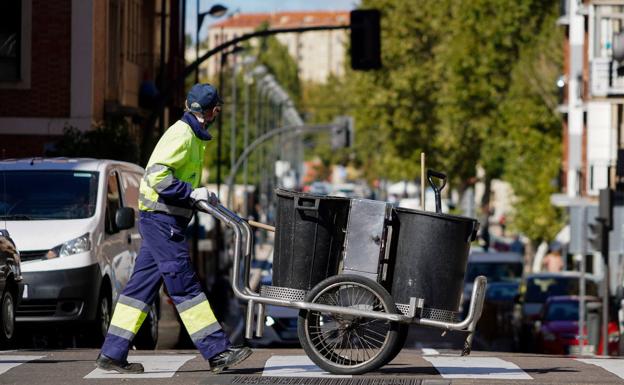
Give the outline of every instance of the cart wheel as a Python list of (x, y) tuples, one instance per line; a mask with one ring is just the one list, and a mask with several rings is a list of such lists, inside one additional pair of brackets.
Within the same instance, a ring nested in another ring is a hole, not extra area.
[[(360, 374), (377, 369), (387, 363), (399, 344), (398, 333), (399, 323), (371, 318), (308, 310), (300, 310), (298, 322), (298, 338), (304, 350), (311, 360), (324, 370), (336, 374)], [(324, 304), (356, 309), (391, 313), (395, 309), (395, 305), (389, 293), (379, 284), (364, 277), (352, 275), (339, 275), (328, 278), (317, 285), (306, 295), (306, 301), (318, 304)]]
[(397, 332), (398, 334), (397, 341), (394, 346), (394, 348), (384, 365), (389, 363), (393, 361), (403, 348), (407, 340), (409, 329), (410, 324), (404, 323), (396, 323)]

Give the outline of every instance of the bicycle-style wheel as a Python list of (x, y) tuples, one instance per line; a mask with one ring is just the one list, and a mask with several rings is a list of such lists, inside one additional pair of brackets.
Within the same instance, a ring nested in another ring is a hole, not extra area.
[[(336, 374), (360, 374), (377, 369), (387, 363), (401, 342), (398, 338), (399, 323), (367, 317), (353, 316), (343, 314), (308, 310), (300, 310), (298, 324), (298, 336), (303, 349), (313, 362), (326, 371)], [(309, 302), (368, 311), (374, 311), (390, 313), (394, 311), (395, 306), (389, 293), (378, 283), (364, 277), (353, 275), (339, 275), (328, 278), (317, 285), (306, 295), (306, 301)]]

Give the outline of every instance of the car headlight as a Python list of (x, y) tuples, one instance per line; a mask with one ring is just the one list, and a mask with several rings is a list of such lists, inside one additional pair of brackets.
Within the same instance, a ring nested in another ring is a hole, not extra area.
[(68, 241), (60, 245), (55, 247), (47, 252), (46, 257), (47, 259), (51, 259), (59, 257), (64, 257), (88, 251), (90, 250), (91, 246), (90, 238), (89, 233), (83, 235), (74, 239)]

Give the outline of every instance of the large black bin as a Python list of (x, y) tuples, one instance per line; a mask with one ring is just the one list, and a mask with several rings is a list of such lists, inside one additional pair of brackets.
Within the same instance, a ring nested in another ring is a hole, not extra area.
[(312, 195), (288, 190), (276, 189), (277, 207), (275, 241), (272, 285), (303, 290), (309, 290), (325, 278), (337, 274), (341, 256), (348, 219), (350, 199), (337, 197)]
[(389, 279), (392, 295), (396, 303), (408, 304), (411, 297), (424, 298), (424, 307), (455, 312), (458, 308), (463, 285), (470, 245), (476, 235), (478, 224), (477, 220), (457, 216), (400, 208), (394, 208), (393, 213), (391, 252), (391, 275)]

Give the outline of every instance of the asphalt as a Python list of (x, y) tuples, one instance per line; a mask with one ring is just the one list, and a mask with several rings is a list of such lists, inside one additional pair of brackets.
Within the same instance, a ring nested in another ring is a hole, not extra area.
[(455, 351), (439, 351), (431, 349), (409, 349), (402, 351), (394, 361), (379, 370), (365, 375), (346, 378), (331, 376), (313, 365), (300, 349), (254, 349), (254, 354), (239, 366), (217, 375), (211, 373), (207, 364), (195, 350), (131, 351), (129, 361), (142, 361), (146, 368), (146, 374), (127, 376), (106, 373), (96, 369), (93, 363), (99, 351), (92, 349), (68, 349), (54, 351), (34, 350), (0, 351), (0, 384), (117, 384), (121, 383), (144, 384), (199, 384), (222, 385), (248, 384), (279, 385), (293, 384), (316, 385), (369, 385), (448, 384), (624, 384), (624, 358), (612, 359), (596, 359), (584, 362), (571, 357), (485, 352), (474, 352), (470, 357), (460, 358)]

